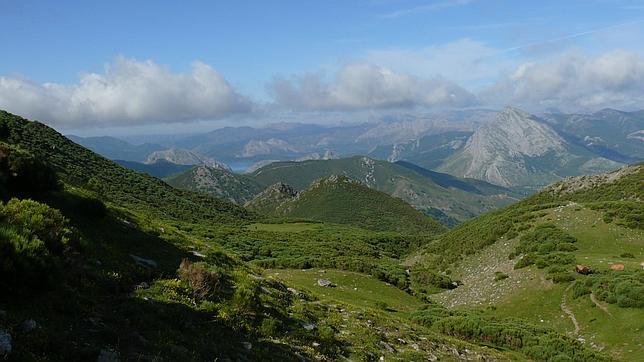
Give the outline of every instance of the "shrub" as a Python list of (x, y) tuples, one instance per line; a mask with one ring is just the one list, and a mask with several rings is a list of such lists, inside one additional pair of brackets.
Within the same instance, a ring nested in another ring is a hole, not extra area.
[(509, 275), (503, 272), (497, 271), (496, 270), (494, 280), (497, 281), (503, 280), (509, 278)]
[(29, 290), (36, 291), (41, 287), (48, 287), (60, 277), (61, 256), (64, 250), (68, 245), (73, 233), (67, 226), (67, 221), (58, 211), (47, 206), (31, 200), (22, 200), (12, 199), (6, 205), (0, 204), (0, 272), (2, 276), (0, 280), (0, 288), (10, 290)]
[(183, 259), (179, 267), (178, 273), (181, 280), (187, 283), (196, 299), (213, 299), (221, 284), (221, 277), (219, 273), (210, 271), (200, 264), (196, 264), (191, 262), (186, 259)]

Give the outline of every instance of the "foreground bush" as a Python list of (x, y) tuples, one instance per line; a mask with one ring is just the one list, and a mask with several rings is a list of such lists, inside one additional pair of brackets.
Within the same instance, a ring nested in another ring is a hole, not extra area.
[(25, 290), (31, 287), (46, 287), (56, 280), (60, 273), (61, 256), (72, 239), (73, 235), (67, 221), (58, 210), (50, 208), (46, 205), (30, 200), (11, 199), (7, 204), (0, 204), (0, 272), (3, 276), (0, 280), (0, 286), (9, 290)]

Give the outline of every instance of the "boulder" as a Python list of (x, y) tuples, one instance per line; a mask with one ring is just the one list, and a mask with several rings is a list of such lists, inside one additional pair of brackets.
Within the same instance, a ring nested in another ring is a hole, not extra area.
[(120, 357), (118, 352), (110, 348), (105, 348), (100, 351), (100, 352), (97, 358), (97, 362), (118, 362), (120, 361)]
[(575, 271), (580, 274), (585, 275), (592, 274), (592, 269), (585, 265), (576, 265), (575, 267)]
[(28, 319), (23, 322), (21, 326), (23, 331), (26, 332), (30, 332), (36, 329), (37, 328), (37, 324), (35, 320), (31, 319)]
[(0, 356), (5, 357), (7, 357), (12, 351), (12, 338), (8, 331), (4, 330), (0, 330)]
[(330, 280), (326, 279), (318, 279), (317, 282), (318, 285), (322, 287), (332, 287), (334, 286), (332, 282)]
[(130, 254), (130, 256), (135, 262), (138, 265), (146, 267), (150, 267), (154, 268), (157, 267), (157, 263), (154, 260), (150, 259), (143, 258), (132, 254)]

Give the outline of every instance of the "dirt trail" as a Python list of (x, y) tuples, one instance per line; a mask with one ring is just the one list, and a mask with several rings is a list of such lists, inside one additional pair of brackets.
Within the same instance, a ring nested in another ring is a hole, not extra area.
[(610, 316), (612, 316), (612, 315), (605, 305), (602, 304), (598, 301), (593, 293), (591, 293), (590, 296), (590, 300), (599, 308), (603, 311)]
[(560, 306), (561, 310), (571, 319), (574, 325), (574, 335), (578, 335), (581, 329), (577, 320), (574, 314), (571, 309), (567, 306), (566, 301), (566, 296), (573, 284), (571, 283), (565, 290), (562, 296), (562, 298)]

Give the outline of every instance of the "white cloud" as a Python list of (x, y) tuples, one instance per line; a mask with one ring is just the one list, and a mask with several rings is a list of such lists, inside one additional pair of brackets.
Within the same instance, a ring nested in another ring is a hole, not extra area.
[(486, 103), (494, 105), (513, 104), (536, 110), (555, 108), (568, 111), (593, 110), (608, 107), (627, 109), (643, 109), (644, 89), (644, 58), (638, 54), (622, 50), (616, 50), (596, 56), (591, 56), (577, 52), (570, 52), (547, 61), (537, 62), (527, 62), (518, 66), (514, 72), (508, 75), (493, 86), (485, 90), (479, 95)]
[(347, 64), (339, 70), (331, 82), (324, 81), (322, 74), (309, 74), (291, 79), (283, 78), (277, 78), (269, 85), (269, 89), (278, 105), (291, 109), (309, 111), (323, 111), (383, 109), (410, 107), (465, 107), (475, 103), (475, 97), (469, 92), (457, 85), (441, 78), (425, 79), (401, 73), (394, 72), (389, 69), (364, 62)]
[(189, 73), (174, 73), (152, 61), (140, 61), (122, 57), (107, 65), (103, 74), (91, 73), (82, 75), (78, 83), (71, 85), (48, 83), (39, 84), (19, 77), (0, 76), (0, 108), (31, 118), (37, 119), (60, 126), (71, 127), (106, 125), (126, 125), (189, 121), (197, 119), (218, 119), (237, 113), (250, 111), (252, 106), (250, 101), (236, 92), (230, 84), (218, 72), (208, 65), (198, 61), (194, 62)]

